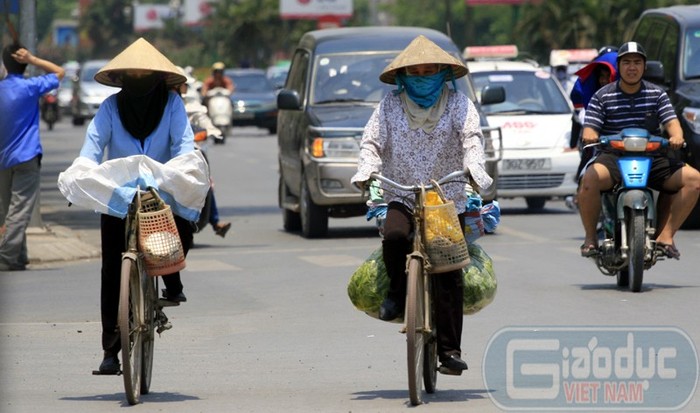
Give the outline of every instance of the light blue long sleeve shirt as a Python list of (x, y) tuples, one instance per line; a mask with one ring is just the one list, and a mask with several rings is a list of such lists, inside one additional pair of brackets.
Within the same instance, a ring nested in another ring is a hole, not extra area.
[(107, 160), (143, 154), (161, 163), (165, 163), (176, 156), (194, 151), (194, 136), (181, 97), (171, 90), (161, 121), (153, 132), (145, 138), (143, 148), (140, 140), (132, 136), (124, 127), (119, 116), (117, 105), (116, 94), (109, 97), (101, 105), (88, 127), (84, 143), (79, 155), (100, 163)]
[[(134, 155), (144, 155), (163, 164), (178, 156), (194, 151), (194, 136), (181, 97), (171, 90), (168, 96), (168, 100), (159, 125), (145, 138), (143, 147), (140, 140), (132, 136), (123, 126), (118, 111), (116, 94), (109, 97), (101, 104), (95, 116), (89, 124), (80, 156), (87, 158), (99, 164), (106, 160), (122, 158)], [(137, 180), (115, 190), (109, 203), (110, 210), (123, 212), (114, 216), (122, 216), (135, 193), (137, 185), (142, 187), (157, 186), (153, 176), (140, 176)], [(161, 196), (166, 203), (172, 206), (175, 214), (190, 220), (196, 220), (200, 210), (189, 209), (175, 202), (174, 194), (160, 192)]]

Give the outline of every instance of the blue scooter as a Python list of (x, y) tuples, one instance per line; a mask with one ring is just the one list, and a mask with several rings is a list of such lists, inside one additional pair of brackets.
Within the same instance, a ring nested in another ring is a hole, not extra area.
[(599, 233), (602, 239), (599, 243), (599, 252), (594, 256), (597, 266), (602, 273), (609, 276), (616, 275), (618, 287), (629, 287), (632, 292), (639, 292), (642, 286), (644, 270), (651, 268), (660, 259), (664, 259), (664, 254), (656, 250), (656, 242), (653, 238), (656, 230), (657, 218), (653, 191), (647, 185), (652, 163), (653, 155), (661, 153), (668, 147), (668, 140), (662, 137), (651, 135), (646, 129), (628, 128), (615, 135), (602, 136), (598, 144), (601, 148), (614, 150), (622, 155), (618, 161), (622, 179), (620, 184), (611, 190), (602, 193), (602, 209)]

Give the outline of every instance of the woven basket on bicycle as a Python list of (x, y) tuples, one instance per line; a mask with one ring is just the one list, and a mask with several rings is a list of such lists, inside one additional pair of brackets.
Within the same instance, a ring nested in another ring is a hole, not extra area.
[(431, 272), (436, 273), (446, 272), (464, 268), (470, 263), (469, 253), (454, 202), (446, 199), (440, 187), (436, 181), (432, 181), (436, 191), (430, 191), (424, 195), (424, 229), (423, 240), (431, 265)]
[(151, 189), (148, 194), (142, 196), (138, 214), (139, 238), (139, 248), (143, 254), (147, 274), (151, 276), (159, 276), (172, 274), (185, 268), (185, 260), (183, 248), (170, 206), (164, 203), (156, 191)]

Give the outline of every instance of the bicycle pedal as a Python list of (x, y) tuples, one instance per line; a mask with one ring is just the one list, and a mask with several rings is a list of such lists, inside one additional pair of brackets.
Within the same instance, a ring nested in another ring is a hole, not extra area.
[(447, 368), (443, 366), (439, 366), (438, 370), (441, 374), (458, 376), (462, 375), (463, 370), (455, 370)]
[(158, 305), (161, 307), (171, 307), (178, 306), (181, 304), (178, 302), (172, 301), (161, 298), (159, 298), (158, 301)]
[(160, 335), (164, 331), (169, 330), (172, 328), (172, 324), (168, 322), (168, 323), (159, 326), (156, 330), (156, 332)]

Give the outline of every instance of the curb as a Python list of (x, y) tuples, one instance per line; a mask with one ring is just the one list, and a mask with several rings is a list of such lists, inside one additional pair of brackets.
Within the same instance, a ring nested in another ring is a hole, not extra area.
[(45, 225), (42, 227), (31, 227), (27, 229), (27, 244), (29, 263), (34, 264), (96, 258), (101, 257), (101, 251), (99, 243), (89, 243), (81, 239), (74, 231), (67, 227), (58, 225)]

